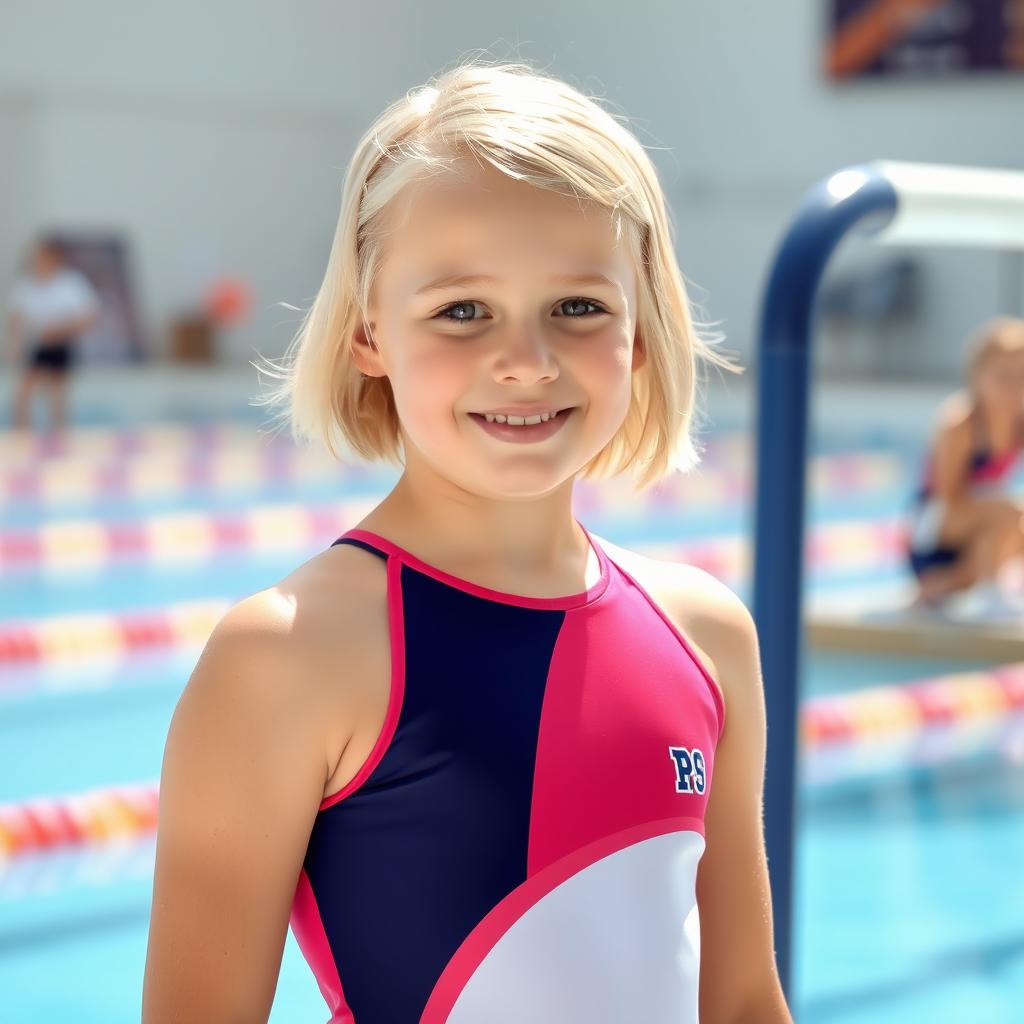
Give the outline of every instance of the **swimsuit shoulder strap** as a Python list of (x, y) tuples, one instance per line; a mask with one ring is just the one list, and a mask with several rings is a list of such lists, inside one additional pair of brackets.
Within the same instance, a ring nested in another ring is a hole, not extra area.
[(346, 535), (342, 535), (330, 545), (332, 547), (341, 544), (348, 544), (360, 547), (376, 555), (386, 561), (388, 557), (387, 552), (383, 551), (370, 543), (360, 538), (350, 537)]

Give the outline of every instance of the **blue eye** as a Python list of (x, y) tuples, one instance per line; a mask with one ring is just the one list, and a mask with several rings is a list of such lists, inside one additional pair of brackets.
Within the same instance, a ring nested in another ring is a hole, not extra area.
[[(455, 309), (474, 307), (479, 304), (470, 300), (461, 300), (451, 304), (435, 315), (434, 319), (444, 319), (457, 324), (471, 323), (480, 318), (470, 316), (455, 317), (449, 315)], [(591, 316), (608, 312), (601, 306), (592, 300), (580, 297), (565, 300), (559, 305), (563, 306), (569, 303), (580, 304), (593, 307), (592, 310), (580, 315), (575, 314), (564, 317), (568, 319), (584, 319)]]

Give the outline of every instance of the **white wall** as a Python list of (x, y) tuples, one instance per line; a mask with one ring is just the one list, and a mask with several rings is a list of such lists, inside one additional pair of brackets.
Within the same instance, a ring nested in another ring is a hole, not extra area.
[[(5, 288), (27, 232), (39, 223), (122, 228), (133, 245), (136, 282), (155, 344), (168, 315), (187, 300), (190, 285), (205, 266), (249, 275), (257, 292), (257, 316), (230, 341), (230, 356), (282, 351), (296, 320), (275, 302), (306, 303), (319, 284), (337, 210), (342, 174), (355, 140), (383, 105), (472, 50), (528, 59), (601, 96), (629, 117), (659, 166), (678, 227), (679, 258), (711, 318), (724, 320), (733, 346), (749, 353), (767, 263), (793, 210), (808, 187), (837, 167), (879, 157), (1024, 168), (1024, 77), (996, 76), (931, 84), (885, 83), (832, 86), (819, 72), (822, 3), (802, 0), (688, 2), (644, 0), (629, 5), (525, 0), (514, 8), (464, 1), (439, 5), (387, 0), (361, 5), (317, 0), (289, 3), (181, 0), (172, 8), (105, 0), (88, 5), (62, 0), (46, 5), (10, 5), (0, 35), (0, 288)], [(984, 253), (926, 253), (928, 313), (912, 342), (927, 346), (936, 369), (951, 371), (962, 336), (977, 320), (997, 310), (1007, 290), (996, 255)], [(838, 261), (856, 262), (872, 255), (867, 243), (850, 242)]]
[(173, 101), (87, 98), (48, 102), (40, 129), (48, 157), (44, 165), (47, 220), (87, 227), (106, 225), (122, 230), (132, 243), (137, 288), (157, 343), (160, 329), (173, 312), (191, 304), (208, 272), (226, 270), (241, 273), (251, 282), (258, 304), (249, 328), (228, 339), (237, 358), (246, 358), (248, 346), (277, 333), (295, 317), (274, 305), (283, 299), (299, 305), (312, 294), (327, 254), (341, 166), (346, 156), (340, 140), (347, 137), (343, 112), (299, 115), (270, 110), (253, 111), (223, 102), (179, 104)]
[(42, 163), (39, 141), (40, 120), (36, 104), (31, 97), (12, 91), (0, 91), (0, 280), (9, 281), (15, 272), (20, 255), (16, 243), (32, 230), (44, 202), (41, 192), (39, 175)]

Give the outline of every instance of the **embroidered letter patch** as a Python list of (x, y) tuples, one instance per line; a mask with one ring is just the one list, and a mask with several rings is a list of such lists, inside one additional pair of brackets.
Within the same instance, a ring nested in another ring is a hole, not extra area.
[(676, 776), (676, 791), (680, 793), (691, 793), (704, 794), (706, 785), (704, 756), (701, 749), (669, 746), (669, 752), (675, 766)]

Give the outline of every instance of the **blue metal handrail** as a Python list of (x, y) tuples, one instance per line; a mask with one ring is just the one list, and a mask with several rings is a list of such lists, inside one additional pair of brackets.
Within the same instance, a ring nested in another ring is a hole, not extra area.
[(855, 230), (878, 234), (880, 242), (1024, 249), (1024, 172), (892, 162), (878, 162), (847, 168), (822, 181), (808, 194), (778, 250), (765, 292), (759, 337), (755, 546), (753, 608), (760, 641), (767, 714), (767, 758), (764, 795), (765, 839), (772, 890), (777, 964), (782, 987), (790, 1001), (791, 985), (795, 776), (801, 645), (801, 605), (811, 342), (816, 294), (827, 261), (844, 236)]

